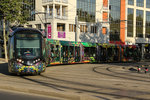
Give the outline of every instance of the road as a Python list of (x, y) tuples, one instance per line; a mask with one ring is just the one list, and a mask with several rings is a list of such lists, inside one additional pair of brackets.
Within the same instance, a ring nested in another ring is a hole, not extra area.
[(47, 97), (41, 96), (33, 94), (22, 93), (18, 92), (14, 91), (16, 92), (12, 91), (0, 90), (0, 99), (3, 100), (60, 100), (58, 99)]
[(7, 65), (5, 64), (1, 64), (0, 67), (0, 81), (0, 88), (7, 89), (24, 92), (40, 94), (48, 96), (53, 96), (61, 98), (65, 98), (71, 100), (80, 100), (78, 99), (89, 100), (86, 98), (89, 98), (89, 96), (95, 100), (127, 100), (149, 100), (150, 98), (150, 87), (149, 89), (150, 81), (150, 75), (148, 72), (147, 74), (141, 73), (137, 73), (136, 70), (128, 70), (134, 68), (136, 67), (134, 66), (145, 64), (145, 62), (141, 62), (143, 63), (120, 63), (98, 64), (83, 64), (67, 65), (63, 65), (47, 67), (46, 72), (41, 74), (42, 75), (34, 76), (16, 76), (10, 75), (7, 71)]

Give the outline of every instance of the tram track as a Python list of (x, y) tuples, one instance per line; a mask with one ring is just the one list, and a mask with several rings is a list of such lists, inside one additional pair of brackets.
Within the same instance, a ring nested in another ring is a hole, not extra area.
[[(122, 89), (113, 88), (101, 86), (93, 85), (85, 83), (76, 82), (70, 81), (65, 80), (51, 77), (43, 76), (42, 74), (42, 77), (48, 79), (53, 80), (52, 82), (48, 83), (44, 83), (44, 85), (59, 89), (63, 90), (64, 89), (76, 91), (81, 91), (78, 93), (86, 93), (84, 92), (88, 93), (96, 95), (96, 94), (99, 95), (99, 94), (104, 95), (115, 96), (121, 98), (127, 98), (129, 99), (142, 100), (140, 99), (144, 100), (148, 100), (149, 99), (145, 99), (137, 97), (130, 96), (117, 94), (117, 93), (110, 92), (96, 91), (98, 90), (102, 90), (100, 89), (104, 90), (102, 89), (107, 90), (107, 89), (109, 90), (118, 91), (122, 91)], [(131, 92), (136, 92), (137, 94), (140, 93), (138, 94), (142, 93), (145, 94), (150, 94), (150, 92), (149, 92), (133, 91)], [(85, 87), (97, 88), (95, 89), (90, 89)], [(34, 81), (37, 82), (39, 81), (29, 79), (30, 81)], [(66, 85), (62, 84), (62, 82), (68, 83)], [(60, 84), (57, 84), (57, 82), (60, 82)], [(40, 84), (42, 83), (43, 85), (43, 82), (40, 82)], [(102, 99), (103, 97), (100, 96)], [(97, 97), (98, 97), (98, 96), (94, 96)], [(70, 84), (72, 85), (69, 85)]]
[[(78, 82), (70, 80), (68, 80), (60, 78), (56, 75), (58, 77), (55, 77), (55, 75), (51, 76), (40, 75), (40, 76), (42, 80), (29, 79), (27, 80), (33, 81), (37, 83), (39, 81), (40, 81), (39, 84), (42, 84), (48, 87), (52, 87), (56, 89), (57, 90), (63, 91), (63, 89), (65, 93), (66, 92), (69, 90), (76, 91), (75, 93), (87, 93), (91, 95), (95, 95), (95, 97), (98, 97), (102, 99), (103, 97), (107, 97), (108, 95), (114, 97), (114, 96), (118, 98), (124, 98), (139, 100), (147, 100), (149, 99), (144, 99), (139, 97), (129, 95), (117, 94), (119, 93), (114, 91), (127, 91), (119, 88), (115, 88), (117, 87), (112, 88), (108, 86), (104, 86), (87, 83)], [(130, 92), (134, 92), (130, 94), (150, 94), (150, 92), (145, 92), (138, 90), (140, 91), (136, 90), (135, 91), (133, 90), (128, 90), (129, 94)], [(109, 91), (110, 90), (115, 92), (105, 92), (102, 90), (107, 90)], [(102, 67), (105, 69), (105, 73), (106, 71), (110, 72), (112, 72), (106, 69), (108, 68)], [(42, 79), (46, 79), (47, 80), (46, 82)], [(106, 95), (104, 96), (98, 96), (100, 95)], [(107, 99), (109, 100), (109, 98)], [(101, 90), (103, 91), (100, 91)]]
[[(144, 82), (148, 82), (149, 84), (150, 81), (146, 79), (148, 79), (148, 77), (145, 77), (137, 75), (130, 74), (130, 72), (123, 73), (115, 72), (109, 69), (113, 67), (107, 67), (103, 68), (105, 69), (101, 68), (101, 66), (96, 66), (98, 67), (94, 67), (93, 70), (92, 68), (93, 72), (104, 75), (117, 78), (125, 79), (135, 81)], [(101, 70), (101, 71), (96, 70), (98, 69)], [(104, 69), (105, 71), (103, 72)], [(129, 77), (130, 75), (130, 79)]]
[[(114, 65), (110, 65), (109, 68), (106, 64), (102, 64), (100, 65), (81, 65), (78, 67), (77, 65), (77, 68), (73, 65), (67, 66), (61, 66), (50, 68), (49, 68), (48, 72), (42, 74), (38, 76), (12, 76), (10, 77), (6, 76), (5, 74), (5, 81), (7, 77), (10, 79), (8, 79), (9, 81), (12, 80), (11, 83), (16, 82), (20, 85), (21, 84), (25, 86), (34, 86), (38, 88), (44, 88), (52, 90), (51, 89), (58, 91), (65, 92), (71, 92), (81, 94), (87, 94), (98, 98), (102, 100), (108, 100), (121, 99), (126, 100), (124, 99), (139, 100), (149, 100), (149, 99), (141, 97), (137, 97), (137, 95), (150, 95), (150, 92), (148, 91), (139, 90), (137, 89), (135, 90), (133, 89), (137, 87), (127, 86), (133, 88), (129, 89), (124, 88), (126, 85), (123, 84), (123, 82), (131, 84), (141, 83), (139, 82), (143, 81), (142, 79), (144, 76), (139, 79), (140, 80), (135, 80), (131, 81), (136, 75), (131, 76), (132, 74), (128, 71), (124, 73), (117, 72), (120, 70), (118, 69), (114, 70)], [(142, 82), (142, 85), (149, 85), (149, 81), (145, 81), (147, 82)], [(127, 79), (130, 75), (132, 78)], [(128, 76), (124, 78), (123, 76)], [(116, 76), (120, 76), (121, 77), (116, 77)], [(81, 68), (80, 71), (78, 69)], [(105, 75), (107, 79), (105, 79)], [(86, 78), (85, 80), (84, 82), (84, 78)], [(127, 82), (125, 81), (130, 80)], [(118, 66), (117, 66), (118, 68), (120, 67)]]

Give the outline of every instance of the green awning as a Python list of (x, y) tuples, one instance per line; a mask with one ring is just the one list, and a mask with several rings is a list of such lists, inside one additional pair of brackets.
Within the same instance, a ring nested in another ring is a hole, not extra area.
[(59, 40), (48, 39), (45, 41), (50, 42), (50, 44), (60, 45), (58, 44), (60, 44)]
[(85, 42), (81, 42), (82, 45), (86, 47), (96, 47), (96, 43)]
[(80, 46), (80, 43), (79, 42), (69, 41), (60, 41), (60, 44), (66, 46)]

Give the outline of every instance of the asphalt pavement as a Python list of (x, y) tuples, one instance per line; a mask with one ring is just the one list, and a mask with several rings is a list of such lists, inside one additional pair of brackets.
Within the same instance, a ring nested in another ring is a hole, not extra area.
[(59, 99), (57, 98), (51, 98), (53, 97), (49, 98), (51, 97), (47, 97), (40, 95), (31, 94), (20, 92), (12, 91), (8, 90), (10, 91), (6, 90), (8, 91), (4, 90), (0, 90), (0, 100), (60, 100), (60, 97)]
[[(43, 95), (44, 97), (49, 96), (52, 100), (56, 100), (52, 97), (62, 98), (57, 100), (60, 100), (64, 99), (65, 100), (128, 100), (149, 100), (150, 98), (149, 88), (146, 87), (149, 83), (149, 74), (139, 73), (137, 73), (136, 65), (145, 65), (145, 64), (149, 65), (149, 62), (127, 63), (120, 63), (98, 64), (84, 64), (66, 65), (52, 66), (47, 68), (45, 73), (40, 74), (42, 75), (32, 76), (18, 76), (12, 75), (8, 73), (7, 64), (8, 63), (3, 60), (1, 60), (0, 67), (0, 89), (27, 93), (31, 94)], [(0, 96), (2, 95), (1, 94), (5, 97), (9, 96), (9, 93), (5, 92), (4, 93), (0, 91)], [(22, 96), (22, 94), (20, 98), (21, 100)], [(22, 98), (26, 98), (26, 95), (25, 97)], [(33, 99), (32, 95), (31, 96)]]

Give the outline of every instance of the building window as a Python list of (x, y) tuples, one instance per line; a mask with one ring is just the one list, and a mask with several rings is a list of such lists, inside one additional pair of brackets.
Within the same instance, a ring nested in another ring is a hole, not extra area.
[(102, 34), (107, 34), (107, 29), (108, 28), (104, 27), (102, 29)]
[(103, 12), (103, 21), (106, 21), (104, 22), (108, 21), (108, 13), (107, 12)]
[(32, 28), (32, 25), (27, 25), (28, 28)]
[(97, 33), (97, 26), (91, 26), (91, 33)]
[(128, 5), (134, 5), (134, 0), (128, 0)]
[(80, 25), (80, 32), (86, 33), (88, 29), (86, 25)]
[(110, 41), (120, 41), (120, 0), (110, 0), (109, 2), (110, 6), (111, 10), (110, 8), (110, 12), (109, 15), (110, 13), (109, 17), (110, 19), (109, 20), (111, 21), (110, 26)]
[(133, 16), (134, 10), (130, 8), (128, 8), (128, 14), (127, 18), (128, 16), (127, 23), (127, 36), (129, 37), (133, 37)]
[(65, 31), (65, 24), (61, 23), (57, 23), (57, 31)]
[(108, 7), (108, 0), (103, 0), (103, 7)]
[(77, 10), (78, 20), (81, 21), (91, 22), (95, 22), (95, 18), (96, 4), (96, 0), (77, 0)]
[(150, 38), (150, 12), (148, 10), (146, 13), (146, 23), (145, 27), (146, 25), (145, 36), (146, 38)]
[(136, 37), (141, 37), (142, 39), (143, 35), (143, 11), (141, 10), (136, 10)]
[[(28, 19), (26, 20), (31, 21), (35, 21), (35, 14), (33, 14), (33, 11), (35, 11), (35, 0), (29, 0), (29, 1), (31, 5), (30, 4), (29, 14), (30, 14)], [(29, 8), (29, 7), (28, 6), (28, 8)]]
[(76, 32), (76, 28), (74, 24), (69, 24), (69, 32)]
[(150, 8), (150, 0), (146, 0), (146, 7), (149, 8)]
[(41, 29), (41, 24), (36, 24), (36, 28), (39, 29)]
[(144, 0), (136, 0), (136, 6), (140, 7), (144, 7)]
[(52, 16), (53, 14), (53, 9), (51, 5), (49, 8), (49, 16)]

